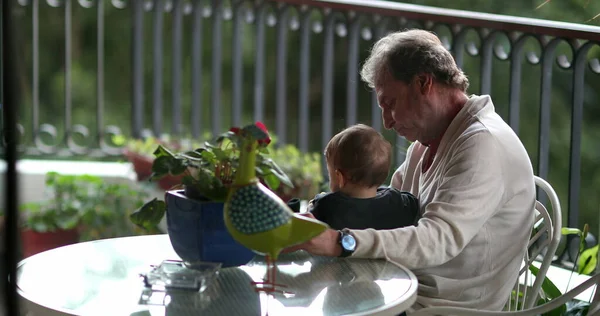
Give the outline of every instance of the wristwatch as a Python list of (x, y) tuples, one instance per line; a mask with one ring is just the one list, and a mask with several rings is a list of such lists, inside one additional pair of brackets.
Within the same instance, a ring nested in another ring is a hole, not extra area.
[(342, 253), (341, 251), (340, 257), (347, 257), (351, 255), (355, 251), (356, 245), (356, 241), (354, 237), (354, 236), (347, 232), (340, 229), (339, 233), (339, 237), (338, 242), (342, 249)]

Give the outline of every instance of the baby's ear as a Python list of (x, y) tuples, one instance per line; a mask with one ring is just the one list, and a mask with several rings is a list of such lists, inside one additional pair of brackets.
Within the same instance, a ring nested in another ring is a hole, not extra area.
[(347, 184), (346, 178), (345, 177), (342, 172), (338, 169), (335, 170), (335, 175), (337, 179), (337, 182), (339, 189), (343, 188), (345, 184)]

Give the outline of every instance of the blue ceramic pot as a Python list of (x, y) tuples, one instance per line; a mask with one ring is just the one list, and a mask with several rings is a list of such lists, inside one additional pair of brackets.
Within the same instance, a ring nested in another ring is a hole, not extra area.
[(223, 218), (223, 211), (224, 203), (220, 202), (203, 201), (187, 197), (182, 190), (167, 191), (166, 197), (167, 209), (166, 213), (168, 233), (171, 243), (176, 253), (185, 261), (199, 261), (220, 262), (225, 267), (237, 266), (246, 264), (254, 257), (254, 253), (234, 240), (226, 229)]

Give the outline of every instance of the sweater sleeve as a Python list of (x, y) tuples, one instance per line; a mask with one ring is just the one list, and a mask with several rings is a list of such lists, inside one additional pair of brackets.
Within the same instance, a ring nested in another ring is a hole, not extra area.
[(433, 179), (440, 184), (432, 200), (425, 208), (422, 218), (418, 221), (418, 225), (390, 230), (377, 231), (372, 229), (351, 231), (357, 241), (357, 248), (352, 257), (381, 258), (398, 263), (410, 269), (438, 266), (456, 257), (481, 229), (488, 219), (494, 215), (503, 198), (505, 186), (501, 164), (502, 155), (492, 135), (486, 131), (481, 131), (455, 143), (456, 147), (449, 156), (449, 160), (445, 165), (440, 179)]

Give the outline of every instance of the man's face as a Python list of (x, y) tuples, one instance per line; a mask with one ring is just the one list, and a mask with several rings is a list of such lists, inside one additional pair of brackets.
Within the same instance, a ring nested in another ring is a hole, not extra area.
[(377, 95), (379, 107), (381, 107), (383, 123), (385, 128), (394, 130), (399, 135), (404, 137), (411, 142), (418, 140), (423, 141), (425, 122), (425, 113), (427, 106), (417, 82), (409, 84), (396, 80), (389, 75), (385, 75), (380, 84), (376, 84), (375, 88)]

